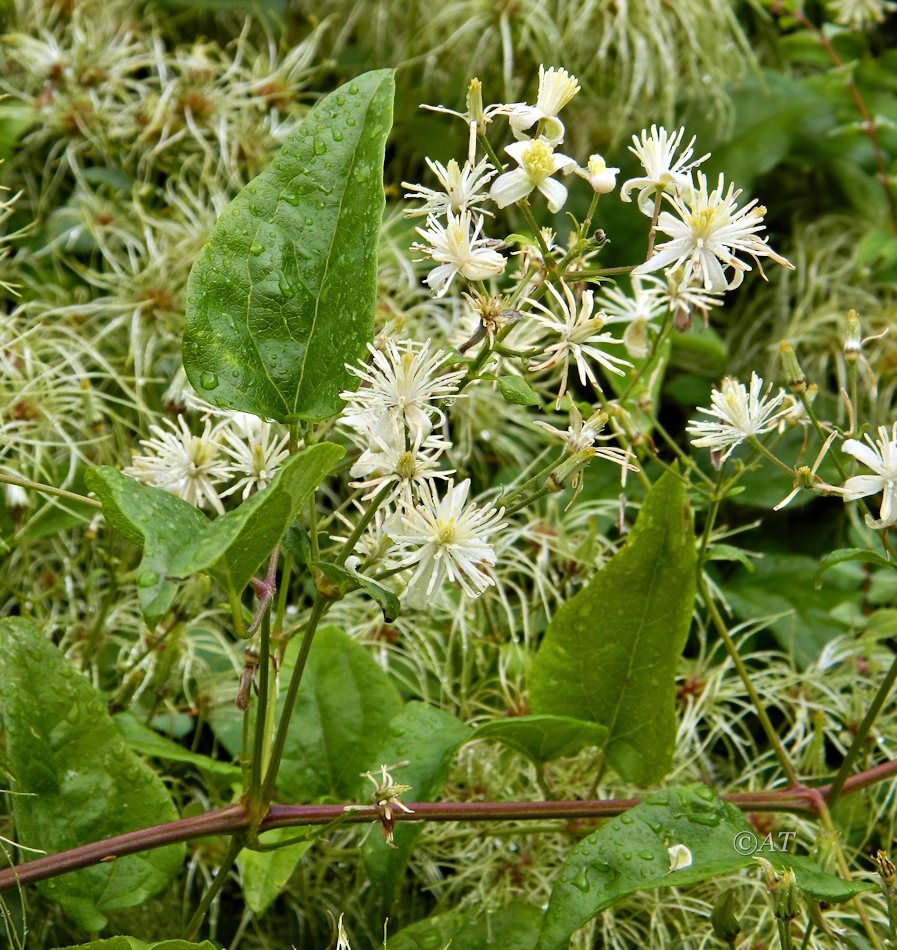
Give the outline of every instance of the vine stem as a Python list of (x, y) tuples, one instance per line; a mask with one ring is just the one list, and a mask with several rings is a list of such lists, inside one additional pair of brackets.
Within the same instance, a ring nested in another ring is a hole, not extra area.
[[(213, 835), (241, 836), (249, 830), (252, 822), (249, 812), (241, 803), (205, 813), (108, 838), (0, 870), (0, 893), (145, 850)], [(470, 822), (510, 820), (529, 821), (615, 817), (640, 804), (641, 799), (607, 799), (603, 800), (487, 802), (440, 802), (408, 803), (414, 814), (393, 813), (394, 820), (436, 822), (459, 821)], [(259, 833), (276, 828), (309, 825), (325, 825), (338, 819), (351, 824), (379, 821), (380, 814), (374, 807), (342, 804), (318, 805), (295, 805), (273, 804), (259, 824)], [(721, 796), (725, 801), (747, 812), (789, 812), (814, 815), (819, 813), (819, 802), (827, 799), (831, 785), (811, 788), (800, 786), (769, 791), (736, 793)], [(845, 782), (841, 794), (851, 794), (897, 776), (896, 758), (849, 777)]]
[(4, 473), (0, 473), (0, 484), (7, 484), (46, 494), (57, 496), (77, 503), (99, 509), (103, 508), (101, 502), (93, 498), (53, 486), (14, 476)]

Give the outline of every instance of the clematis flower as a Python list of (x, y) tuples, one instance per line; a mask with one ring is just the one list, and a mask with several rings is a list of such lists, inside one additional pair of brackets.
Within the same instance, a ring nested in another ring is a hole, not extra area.
[[(665, 211), (659, 215), (657, 229), (672, 239), (658, 246), (655, 255), (634, 270), (634, 274), (643, 274), (667, 268), (687, 267), (688, 276), (700, 277), (706, 290), (715, 292), (738, 287), (750, 266), (734, 255), (740, 251), (751, 257), (760, 269), (759, 257), (766, 256), (792, 270), (794, 265), (772, 250), (758, 232), (762, 231), (766, 209), (753, 200), (742, 208), (737, 208), (737, 200), (742, 191), (730, 184), (726, 190), (723, 174), (719, 176), (717, 187), (709, 191), (706, 177), (699, 172), (697, 176), (697, 187), (668, 197), (676, 214)], [(729, 278), (724, 271), (729, 266), (735, 273)]]
[(527, 130), (541, 120), (543, 137), (556, 146), (564, 140), (565, 130), (563, 123), (557, 118), (558, 114), (574, 97), (581, 90), (578, 80), (561, 67), (551, 67), (546, 70), (543, 64), (539, 66), (539, 85), (536, 105), (532, 106), (523, 103), (515, 104), (510, 110), (508, 116), (513, 133), (517, 139), (523, 139)]
[(503, 208), (527, 197), (534, 190), (538, 189), (547, 199), (549, 208), (554, 214), (561, 209), (567, 198), (567, 188), (551, 176), (560, 171), (571, 171), (576, 165), (575, 160), (568, 156), (554, 152), (554, 146), (545, 136), (535, 139), (515, 142), (505, 147), (505, 151), (521, 166), (501, 175), (492, 184), (490, 195), (499, 207)]
[(685, 133), (684, 126), (671, 134), (663, 127), (652, 125), (650, 131), (644, 130), (637, 136), (632, 137), (633, 145), (628, 148), (639, 160), (646, 172), (645, 176), (630, 179), (623, 183), (620, 194), (621, 199), (626, 202), (630, 201), (629, 192), (634, 189), (639, 189), (638, 202), (639, 209), (648, 216), (652, 216), (655, 197), (659, 191), (670, 193), (680, 192), (690, 185), (689, 172), (709, 157), (709, 153), (692, 161), (694, 136), (678, 157), (674, 157)]
[(502, 274), (507, 261), (495, 248), (502, 245), (500, 241), (481, 237), (482, 221), (472, 216), (470, 211), (464, 210), (455, 215), (450, 209), (447, 213), (447, 224), (443, 225), (433, 214), (427, 218), (427, 228), (416, 228), (417, 232), (427, 243), (413, 245), (413, 249), (423, 252), (438, 264), (427, 276), (426, 281), (437, 297), (443, 297), (457, 274), (471, 281), (483, 280)]
[(711, 409), (701, 408), (697, 410), (713, 418), (709, 420), (691, 420), (686, 428), (687, 433), (695, 437), (690, 440), (697, 447), (705, 447), (717, 452), (725, 450), (720, 461), (727, 459), (738, 445), (751, 436), (758, 436), (776, 428), (779, 418), (788, 412), (791, 408), (781, 408), (786, 394), (781, 390), (773, 396), (763, 392), (765, 383), (756, 373), (752, 373), (750, 390), (742, 383), (728, 377), (724, 379), (719, 390), (713, 390), (711, 396)]
[(487, 213), (478, 205), (489, 197), (483, 189), (495, 174), (493, 166), (485, 158), (474, 166), (467, 162), (461, 167), (455, 159), (449, 161), (447, 166), (427, 158), (426, 162), (438, 180), (442, 190), (436, 190), (417, 184), (402, 182), (402, 186), (410, 190), (404, 195), (408, 199), (425, 201), (421, 207), (408, 209), (404, 212), (407, 217), (441, 215), (450, 211), (456, 213), (468, 210), (475, 210)]
[(865, 435), (865, 443), (851, 438), (843, 443), (842, 450), (872, 470), (876, 474), (851, 476), (845, 483), (840, 492), (847, 502), (881, 492), (880, 521), (869, 521), (870, 527), (885, 528), (897, 523), (897, 422), (889, 430), (883, 426), (878, 429), (879, 438), (873, 441), (869, 435)]
[(586, 169), (576, 168), (575, 173), (589, 182), (594, 192), (599, 195), (611, 193), (616, 188), (616, 179), (620, 169), (616, 167), (608, 167), (603, 157), (598, 154), (592, 154), (588, 161)]

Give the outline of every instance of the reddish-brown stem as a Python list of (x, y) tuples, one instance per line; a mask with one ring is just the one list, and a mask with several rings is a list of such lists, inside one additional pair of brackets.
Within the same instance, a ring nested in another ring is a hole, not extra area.
[[(240, 835), (249, 829), (252, 818), (240, 803), (200, 815), (138, 830), (40, 858), (0, 871), (0, 892), (145, 850), (202, 837), (221, 834)], [(411, 803), (412, 815), (397, 811), (393, 816), (396, 821), (479, 821), (608, 818), (621, 814), (640, 803), (640, 799), (612, 799), (593, 801), (461, 802)], [(273, 804), (259, 826), (260, 832), (279, 827), (328, 824), (338, 819), (350, 823), (364, 823), (379, 820), (379, 813), (375, 808), (340, 805), (281, 805)], [(737, 793), (723, 796), (725, 800), (745, 811), (781, 811), (817, 814), (819, 801), (827, 799), (831, 785), (815, 788), (798, 787), (764, 792)], [(844, 784), (841, 795), (855, 792), (897, 775), (897, 760), (891, 760), (852, 776)]]
[[(893, 228), (897, 229), (897, 202), (891, 188), (890, 177), (887, 165), (877, 132), (874, 120), (864, 100), (861, 92), (852, 78), (848, 78), (848, 88), (863, 121), (863, 127), (870, 140), (872, 147), (880, 181), (885, 193)], [(807, 17), (802, 10), (793, 11), (789, 9), (788, 13), (805, 28), (812, 32), (836, 67), (843, 67), (844, 63), (831, 41), (820, 28)]]

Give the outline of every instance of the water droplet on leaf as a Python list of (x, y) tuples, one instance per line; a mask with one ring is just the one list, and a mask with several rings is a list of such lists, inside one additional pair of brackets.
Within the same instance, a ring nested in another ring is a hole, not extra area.
[(205, 372), (201, 375), (200, 382), (202, 388), (209, 391), (214, 390), (219, 384), (218, 376), (212, 372)]

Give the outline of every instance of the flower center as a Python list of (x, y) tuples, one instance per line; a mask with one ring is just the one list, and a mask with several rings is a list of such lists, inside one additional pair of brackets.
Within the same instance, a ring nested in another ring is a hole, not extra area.
[(550, 143), (543, 139), (537, 139), (531, 143), (524, 155), (522, 164), (529, 178), (535, 183), (539, 183), (551, 176), (554, 170), (553, 153), (553, 148)]
[(417, 469), (414, 454), (407, 450), (400, 455), (396, 467), (396, 473), (402, 480), (411, 480), (416, 473)]
[(437, 523), (436, 535), (440, 545), (448, 546), (454, 543), (457, 534), (454, 519), (447, 521), (439, 519)]
[(691, 230), (696, 240), (705, 240), (711, 236), (718, 226), (719, 222), (719, 209), (715, 208), (704, 208), (691, 214), (689, 221)]

